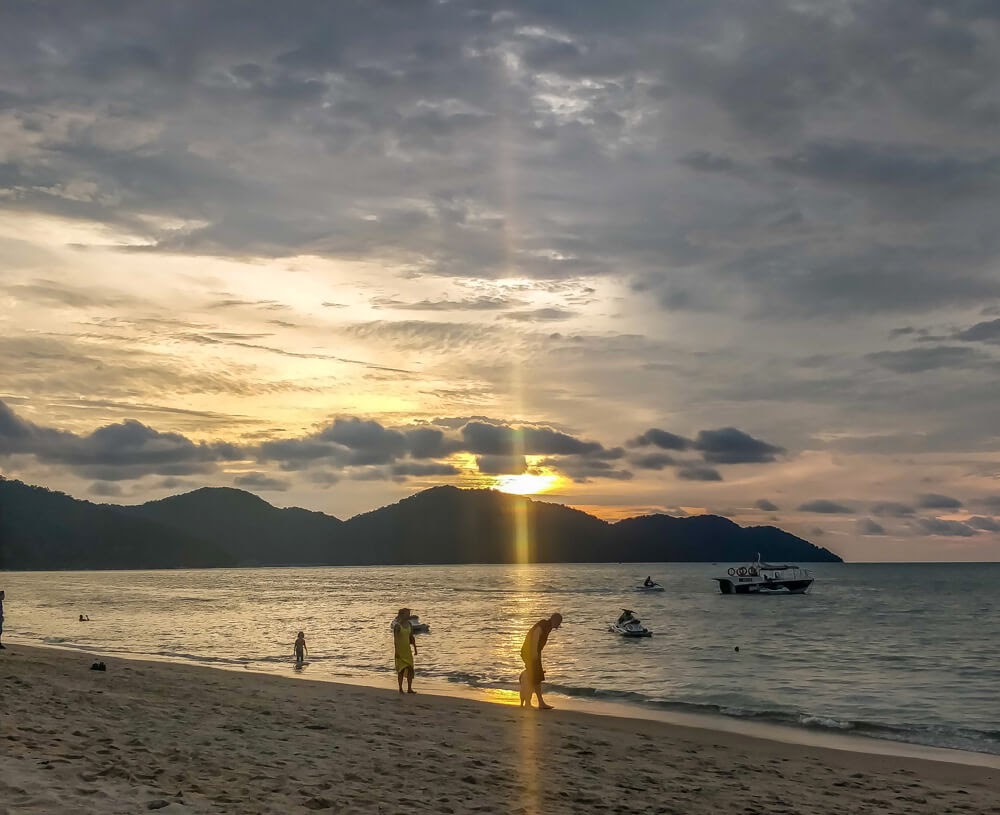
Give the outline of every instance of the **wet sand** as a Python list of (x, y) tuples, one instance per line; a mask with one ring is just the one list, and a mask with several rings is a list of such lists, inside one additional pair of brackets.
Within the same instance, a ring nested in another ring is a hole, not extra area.
[(275, 813), (571, 813), (767, 813), (777, 815), (833, 813), (927, 813), (1000, 814), (1000, 773), (997, 769), (783, 743), (733, 733), (561, 710), (542, 712), (501, 704), (420, 694), (401, 697), (397, 691), (182, 665), (103, 658), (108, 672), (89, 671), (93, 658), (84, 653), (12, 645), (0, 654), (0, 813)]

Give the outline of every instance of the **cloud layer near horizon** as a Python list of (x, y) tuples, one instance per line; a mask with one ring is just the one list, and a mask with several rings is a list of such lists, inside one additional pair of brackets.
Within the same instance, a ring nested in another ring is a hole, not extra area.
[(1000, 235), (991, 222), (1000, 200), (1000, 11), (989, 3), (898, 0), (862, 3), (667, 0), (658, 4), (439, 2), (299, 2), (293, 11), (264, 1), (39, 3), (15, 0), (0, 7), (0, 393), (36, 446), (4, 458), (5, 472), (71, 489), (141, 501), (190, 479), (227, 479), (340, 514), (374, 506), (438, 479), (549, 468), (568, 479), (563, 502), (615, 508), (712, 510), (763, 522), (769, 512), (803, 535), (822, 523), (825, 544), (859, 559), (1000, 559), (1000, 542), (980, 501), (995, 496), (1000, 428)]

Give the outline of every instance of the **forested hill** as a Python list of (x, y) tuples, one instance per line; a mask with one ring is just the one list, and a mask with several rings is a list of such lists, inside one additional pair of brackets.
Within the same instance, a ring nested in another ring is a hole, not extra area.
[(749, 561), (759, 552), (765, 559), (810, 562), (841, 562), (837, 555), (773, 526), (742, 527), (720, 516), (681, 517), (650, 515), (609, 523), (573, 508), (489, 490), (464, 490), (448, 486), (430, 488), (391, 505), (343, 521), (323, 513), (294, 508), (281, 509), (246, 491), (226, 488), (206, 488), (137, 506), (100, 505), (12, 480), (0, 480), (0, 569), (70, 569), (167, 568), (270, 565), (347, 565), (431, 563)]

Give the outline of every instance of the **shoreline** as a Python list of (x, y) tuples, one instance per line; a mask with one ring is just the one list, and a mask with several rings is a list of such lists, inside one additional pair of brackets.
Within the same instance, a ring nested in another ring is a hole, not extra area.
[(158, 808), (168, 815), (209, 812), (509, 812), (519, 814), (605, 812), (705, 815), (719, 811), (828, 814), (996, 813), (1000, 771), (986, 767), (802, 745), (696, 727), (564, 709), (547, 712), (430, 693), (402, 697), (392, 689), (183, 664), (102, 657), (108, 672), (89, 671), (93, 658), (83, 651), (15, 645), (0, 653), (0, 744), (0, 814), (15, 815), (85, 811), (128, 813)]
[[(922, 760), (984, 768), (1000, 771), (1000, 755), (868, 736), (847, 731), (842, 732), (745, 719), (718, 714), (685, 712), (608, 700), (578, 698), (550, 691), (545, 695), (558, 702), (558, 709), (584, 715), (644, 722), (657, 722), (668, 726), (701, 730), (722, 736), (727, 734), (773, 742), (853, 753)], [(272, 677), (293, 682), (313, 682), (327, 685), (392, 690), (395, 679), (391, 671), (385, 672), (385, 684), (375, 681), (381, 674), (364, 677), (339, 676), (333, 677), (311, 676), (232, 663), (206, 664), (196, 661), (153, 655), (126, 655), (70, 644), (18, 644), (18, 648), (58, 651), (90, 655), (96, 659), (111, 659), (140, 664), (189, 666), (193, 668)], [(517, 705), (517, 691), (493, 688), (480, 688), (417, 675), (417, 685), (427, 695), (491, 704)]]

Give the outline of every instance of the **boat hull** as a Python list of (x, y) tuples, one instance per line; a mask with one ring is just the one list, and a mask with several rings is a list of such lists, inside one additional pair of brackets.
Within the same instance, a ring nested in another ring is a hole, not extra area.
[(806, 592), (813, 581), (812, 579), (803, 579), (776, 581), (735, 582), (726, 578), (714, 578), (718, 581), (721, 594), (801, 594)]

